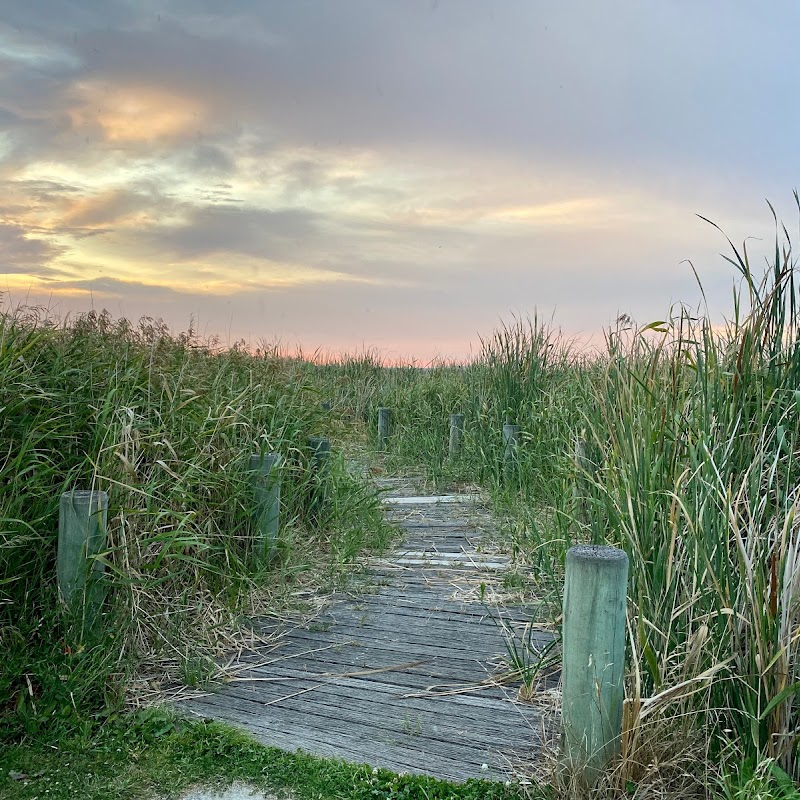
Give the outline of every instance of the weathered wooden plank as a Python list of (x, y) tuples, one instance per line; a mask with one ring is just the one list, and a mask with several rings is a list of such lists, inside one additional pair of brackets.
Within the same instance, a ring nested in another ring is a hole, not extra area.
[[(516, 627), (524, 626), (527, 622), (506, 620), (486, 613), (482, 615), (459, 613), (452, 610), (442, 611), (420, 607), (407, 607), (365, 602), (365, 603), (342, 604), (331, 608), (307, 624), (313, 629), (346, 621), (354, 622), (373, 623), (378, 622), (412, 628), (424, 623), (431, 630), (442, 627), (450, 630), (479, 631), (489, 630), (502, 631), (502, 623), (512, 624)], [(301, 624), (294, 627), (306, 627)]]
[[(429, 631), (441, 629), (466, 633), (471, 632), (482, 633), (494, 630), (498, 635), (505, 634), (509, 627), (515, 630), (520, 630), (531, 624), (535, 634), (549, 633), (541, 626), (537, 626), (528, 619), (513, 620), (489, 613), (479, 615), (425, 608), (376, 603), (367, 600), (357, 602), (335, 604), (306, 624), (299, 624), (294, 627), (304, 627), (315, 630), (340, 623), (367, 625), (383, 624), (402, 629), (413, 629), (422, 625)], [(275, 627), (286, 629), (286, 624), (279, 625)]]
[[(397, 665), (397, 654), (363, 648), (352, 648), (347, 651), (326, 650), (306, 657), (302, 656), (292, 657), (278, 664), (288, 663), (293, 665), (298, 669), (318, 670), (340, 674), (347, 672), (375, 669), (383, 669)], [(481, 683), (482, 678), (472, 663), (460, 664), (431, 660), (423, 663), (411, 670), (403, 672), (395, 671), (386, 674), (385, 681), (406, 685), (411, 689), (422, 690), (434, 686), (464, 687), (477, 686)], [(263, 663), (251, 655), (244, 655), (237, 666), (237, 674), (246, 674), (253, 666), (260, 665), (267, 669), (271, 666)], [(481, 695), (494, 696), (492, 689), (480, 689)]]
[(395, 526), (397, 531), (401, 536), (410, 540), (418, 538), (433, 541), (457, 541), (478, 547), (486, 545), (483, 538), (485, 532), (471, 525), (436, 522), (421, 523), (408, 521), (404, 521)]
[(495, 709), (498, 702), (504, 704), (516, 693), (517, 681), (506, 687), (497, 682), (481, 684), (474, 674), (454, 675), (448, 671), (434, 671), (423, 665), (407, 671), (394, 670), (387, 672), (377, 672), (393, 666), (370, 661), (365, 663), (346, 659), (341, 661), (321, 660), (314, 662), (288, 662), (294, 665), (293, 670), (282, 666), (240, 665), (233, 680), (245, 683), (254, 678), (263, 684), (265, 678), (269, 682), (290, 682), (292, 671), (304, 676), (315, 676), (322, 680), (332, 679), (331, 676), (341, 676), (376, 671), (371, 675), (361, 675), (359, 679), (363, 687), (374, 686), (379, 692), (384, 685), (392, 687), (403, 695), (418, 695), (430, 699), (452, 695), (447, 699), (455, 705), (473, 705)]
[(477, 603), (467, 605), (456, 602), (450, 603), (444, 602), (434, 603), (421, 600), (416, 602), (402, 597), (391, 598), (378, 597), (374, 600), (355, 602), (351, 606), (356, 610), (383, 611), (399, 615), (416, 616), (422, 615), (433, 620), (440, 619), (454, 622), (461, 621), (465, 624), (482, 624), (502, 620), (523, 623), (534, 622), (535, 614), (540, 613), (540, 609), (533, 607), (501, 607), (484, 605)]
[[(464, 781), (471, 778), (506, 777), (504, 759), (491, 753), (483, 761), (468, 752), (464, 758), (443, 757), (422, 743), (412, 742), (416, 747), (407, 747), (397, 743), (386, 744), (372, 741), (368, 752), (364, 744), (364, 731), (347, 732), (341, 730), (334, 733), (304, 731), (296, 728), (280, 732), (261, 723), (254, 723), (234, 712), (223, 710), (215, 713), (213, 718), (223, 719), (235, 725), (249, 729), (258, 740), (268, 745), (291, 751), (300, 750), (317, 755), (336, 758), (360, 764), (364, 763), (400, 772), (429, 775), (457, 782)], [(480, 767), (484, 762), (490, 765), (490, 772), (484, 772)]]
[(315, 700), (332, 692), (366, 700), (372, 698), (377, 702), (422, 710), (439, 709), (434, 712), (456, 717), (485, 714), (496, 717), (513, 712), (513, 716), (541, 716), (541, 711), (535, 707), (515, 702), (511, 692), (493, 696), (483, 696), (477, 688), (474, 694), (457, 694), (449, 696), (420, 698), (406, 696), (410, 694), (417, 694), (413, 687), (391, 683), (391, 675), (406, 675), (410, 673), (382, 673), (371, 676), (339, 677), (326, 675), (326, 670), (315, 673), (289, 667), (259, 668), (250, 671), (254, 676), (281, 679), (264, 683), (247, 684), (247, 681), (228, 684), (225, 691), (231, 691), (238, 686), (245, 686), (250, 691), (279, 696), (288, 685), (293, 693), (303, 688), (308, 684), (326, 682), (326, 690), (315, 693)]
[[(424, 736), (413, 736), (410, 728), (406, 733), (381, 729), (364, 720), (354, 724), (323, 714), (315, 706), (311, 711), (299, 713), (284, 709), (275, 709), (268, 715), (260, 715), (254, 703), (232, 697), (225, 705), (203, 707), (197, 706), (194, 710), (206, 716), (214, 717), (222, 713), (233, 714), (250, 729), (260, 726), (286, 733), (291, 732), (306, 739), (312, 753), (314, 743), (320, 740), (334, 743), (341, 737), (355, 734), (361, 742), (359, 748), (362, 756), (359, 760), (374, 764), (372, 756), (377, 746), (391, 744), (401, 748), (408, 747), (417, 750), (433, 751), (440, 759), (465, 760), (474, 748), (460, 747)], [(485, 753), (481, 752), (479, 758)]]
[(351, 724), (367, 724), (365, 720), (378, 729), (399, 734), (412, 730), (414, 734), (446, 742), (459, 743), (466, 735), (475, 746), (500, 747), (508, 739), (508, 725), (534, 730), (541, 729), (541, 714), (511, 713), (497, 704), (495, 708), (448, 704), (449, 697), (426, 701), (400, 699), (398, 695), (378, 691), (378, 687), (368, 687), (366, 699), (363, 688), (360, 693), (347, 683), (327, 683), (309, 678), (282, 685), (270, 684), (273, 694), (266, 694), (257, 687), (234, 683), (226, 688), (224, 699), (216, 696), (208, 701), (213, 705), (234, 697), (258, 704), (262, 710), (253, 713), (283, 714), (294, 711), (301, 715), (309, 713), (307, 697), (295, 694), (302, 691), (313, 692), (313, 715)]
[(413, 551), (408, 553), (398, 553), (390, 558), (372, 560), (371, 565), (378, 569), (404, 569), (416, 567), (426, 570), (464, 572), (472, 573), (478, 570), (507, 570), (510, 561), (500, 561), (493, 557), (486, 557), (476, 554), (460, 552), (456, 553), (441, 552), (425, 554), (418, 551)]
[(467, 567), (471, 573), (483, 571), (499, 572), (508, 571), (511, 565), (510, 560), (500, 560), (495, 556), (462, 551), (451, 553), (446, 552), (412, 553), (407, 555), (398, 550), (393, 556), (385, 558), (372, 558), (369, 565), (371, 569), (401, 568), (411, 571), (415, 571), (422, 575), (428, 576), (431, 571), (443, 571), (450, 570), (462, 572)]
[[(416, 539), (404, 542), (402, 546), (395, 549), (393, 556), (424, 557), (436, 555), (455, 557), (457, 555), (464, 557), (471, 557), (477, 553), (482, 556), (492, 557), (492, 553), (483, 553), (465, 545), (463, 538), (459, 543), (449, 539), (438, 541), (429, 539), (425, 540)], [(373, 559), (370, 564), (375, 563), (381, 559)]]
[[(417, 672), (392, 672), (391, 677), (377, 678), (364, 678), (366, 684), (372, 683), (379, 684), (384, 683), (398, 687), (408, 694), (428, 696), (438, 695), (442, 696), (457, 691), (463, 693), (456, 695), (460, 703), (497, 701), (505, 699), (504, 690), (495, 686), (493, 681), (482, 685), (479, 675), (464, 672), (454, 674), (449, 670), (437, 670), (426, 665)], [(365, 661), (321, 661), (313, 663), (296, 663), (298, 670), (306, 670), (310, 673), (328, 673), (341, 675), (382, 669), (386, 666), (375, 660), (369, 659)], [(251, 672), (245, 664), (236, 674), (246, 680), (249, 676), (280, 677), (280, 672)]]
[(360, 716), (355, 722), (346, 718), (334, 708), (315, 703), (309, 708), (299, 711), (288, 707), (274, 706), (265, 706), (253, 700), (227, 694), (224, 698), (213, 696), (212, 702), (202, 703), (193, 700), (189, 705), (202, 713), (222, 711), (235, 712), (249, 725), (273, 725), (280, 720), (282, 730), (292, 730), (298, 732), (312, 721), (310, 740), (327, 732), (334, 732), (340, 736), (355, 731), (363, 738), (362, 750), (367, 756), (373, 749), (375, 743), (394, 743), (398, 746), (432, 750), (441, 758), (464, 760), (474, 758), (480, 763), (485, 762), (492, 752), (502, 751), (504, 742), (499, 742), (496, 746), (474, 743), (466, 729), (454, 740), (431, 731), (421, 732), (410, 722), (404, 728), (387, 727), (381, 715), (372, 713)]
[[(376, 643), (381, 647), (387, 646), (391, 652), (403, 653), (403, 648), (399, 646), (405, 643), (410, 647), (424, 648), (427, 654), (445, 657), (452, 654), (453, 658), (486, 661), (505, 655), (508, 651), (506, 640), (502, 639), (492, 631), (465, 633), (459, 637), (458, 632), (437, 631), (427, 632), (422, 625), (415, 629), (407, 626), (387, 632), (378, 625), (350, 623), (341, 621), (329, 631), (309, 631), (301, 628), (294, 631), (289, 635), (298, 640), (302, 639), (308, 642), (323, 642), (327, 645), (336, 645), (346, 647), (369, 647)], [(319, 633), (330, 633), (329, 637), (322, 639)]]
[(408, 649), (386, 646), (384, 642), (365, 640), (353, 642), (352, 638), (335, 639), (322, 642), (311, 633), (301, 637), (298, 632), (296, 640), (288, 641), (279, 651), (267, 653), (262, 656), (258, 650), (241, 652), (239, 660), (242, 664), (260, 663), (264, 664), (289, 662), (296, 663), (314, 663), (318, 661), (329, 663), (349, 663), (363, 666), (369, 662), (369, 667), (383, 667), (406, 663), (410, 660), (418, 661), (422, 664), (415, 670), (432, 674), (445, 672), (449, 669), (453, 675), (470, 675), (475, 679), (494, 675), (505, 654), (499, 653), (491, 656), (490, 651), (484, 652), (455, 654), (450, 658), (448, 652), (427, 653), (423, 658), (410, 658)]
[(391, 593), (375, 592), (363, 592), (357, 597), (372, 597), (376, 603), (386, 603), (399, 606), (405, 603), (414, 605), (421, 604), (427, 604), (438, 609), (452, 610), (464, 613), (470, 613), (485, 614), (488, 609), (499, 611), (503, 613), (511, 613), (517, 611), (525, 612), (529, 607), (521, 605), (505, 605), (501, 606), (475, 601), (456, 600), (447, 596), (446, 591), (447, 587), (428, 585), (416, 587), (411, 591), (393, 585)]
[(369, 646), (375, 641), (382, 647), (386, 645), (392, 652), (403, 652), (403, 645), (431, 655), (481, 661), (486, 661), (507, 655), (511, 646), (522, 647), (522, 642), (518, 639), (513, 643), (491, 628), (470, 632), (443, 629), (428, 631), (423, 624), (417, 626), (405, 625), (386, 630), (380, 624), (364, 623), (349, 623), (341, 619), (330, 631), (308, 631), (304, 629), (298, 629), (290, 635), (310, 641), (316, 641), (320, 633), (330, 633), (335, 639), (329, 638), (324, 640), (329, 644), (360, 647)]
[(478, 495), (444, 495), (422, 496), (386, 496), (381, 498), (382, 502), (387, 505), (398, 506), (421, 506), (451, 504), (480, 504), (484, 499)]
[[(485, 635), (493, 631), (499, 636), (510, 626), (517, 631), (529, 624), (528, 620), (514, 620), (487, 615), (475, 615), (459, 614), (452, 611), (437, 611), (433, 609), (400, 607), (371, 603), (358, 603), (350, 605), (340, 605), (330, 608), (324, 613), (305, 623), (301, 621), (292, 626), (291, 623), (274, 623), (266, 625), (257, 625), (257, 629), (262, 632), (269, 631), (271, 635), (279, 634), (286, 635), (286, 631), (298, 628), (305, 628), (312, 631), (323, 631), (339, 623), (373, 627), (377, 624), (393, 625), (395, 629), (413, 629), (423, 627), (432, 632), (439, 629), (468, 633), (473, 632), (477, 635)], [(547, 632), (534, 626), (536, 632)]]
[(321, 617), (305, 625), (300, 623), (291, 628), (286, 624), (254, 625), (260, 636), (281, 637), (283, 647), (294, 631), (316, 634), (333, 633), (338, 626), (361, 635), (361, 638), (370, 637), (371, 632), (384, 626), (391, 626), (386, 636), (396, 638), (403, 630), (412, 635), (421, 636), (430, 643), (447, 642), (456, 637), (474, 638), (487, 643), (493, 642), (502, 647), (512, 637), (518, 641), (522, 637), (542, 646), (552, 641), (553, 635), (548, 631), (535, 625), (529, 631), (530, 623), (524, 620), (497, 619), (476, 617), (472, 619), (430, 614), (424, 610), (419, 615), (409, 614), (380, 613), (373, 607), (353, 611), (341, 610), (330, 616)]
[(496, 620), (488, 617), (469, 620), (454, 618), (438, 618), (424, 614), (414, 615), (404, 615), (367, 609), (363, 610), (338, 610), (330, 616), (318, 619), (309, 626), (296, 626), (312, 632), (333, 628), (368, 632), (373, 630), (388, 631), (395, 637), (407, 633), (413, 636), (423, 636), (427, 640), (434, 641), (438, 639), (450, 641), (457, 637), (461, 643), (461, 649), (467, 649), (469, 640), (488, 644), (494, 642), (503, 648), (512, 637), (518, 641), (522, 638), (533, 643), (541, 645), (549, 644), (554, 639), (550, 632), (534, 629), (528, 630), (528, 623)]
[(463, 531), (470, 534), (478, 534), (478, 527), (466, 522), (449, 522), (445, 520), (432, 520), (425, 522), (410, 521), (398, 523), (398, 528), (415, 531), (420, 530), (431, 531), (432, 536), (437, 530), (452, 531)]
[[(443, 640), (430, 640), (421, 634), (406, 638), (392, 634), (383, 633), (378, 629), (351, 628), (347, 630), (338, 629), (322, 632), (328, 634), (325, 639), (321, 639), (321, 632), (298, 630), (293, 634), (294, 640), (283, 647), (277, 656), (280, 660), (297, 659), (304, 652), (311, 653), (310, 658), (315, 659), (319, 657), (316, 652), (323, 648), (328, 655), (339, 652), (359, 654), (369, 654), (383, 653), (385, 658), (396, 663), (407, 661), (409, 650), (399, 646), (406, 642), (425, 651), (424, 660), (445, 665), (449, 663), (466, 662), (474, 673), (476, 665), (496, 664), (505, 659), (508, 651), (503, 641), (489, 638), (487, 645), (484, 639), (477, 636), (468, 643), (469, 647), (449, 648)], [(529, 653), (532, 659), (544, 650), (545, 645), (552, 644), (552, 638), (531, 641), (538, 649)], [(259, 657), (255, 654), (242, 653), (242, 658), (249, 661)], [(517, 639), (514, 644), (519, 649), (521, 640)], [(267, 660), (275, 660), (270, 655)], [(429, 647), (431, 641), (435, 644)]]
[(491, 528), (485, 527), (485, 521), (469, 507), (463, 505), (458, 508), (459, 516), (454, 520), (453, 515), (454, 506), (432, 506), (411, 508), (383, 504), (383, 513), (387, 523), (401, 535), (411, 532), (434, 536), (445, 534), (460, 533), (466, 537), (488, 539)]
[(431, 537), (423, 539), (417, 536), (404, 540), (402, 544), (395, 549), (395, 554), (401, 554), (410, 551), (416, 546), (424, 551), (447, 552), (451, 553), (495, 555), (507, 558), (506, 554), (499, 554), (495, 551), (478, 549), (472, 545), (463, 537), (457, 540), (449, 537), (439, 539)]
[(435, 544), (450, 544), (455, 547), (477, 548), (482, 546), (480, 534), (466, 529), (441, 529), (437, 530), (428, 525), (420, 528), (405, 528), (403, 540), (398, 543), (398, 549), (405, 547), (409, 542), (420, 541)]
[[(479, 637), (483, 639), (495, 638), (499, 642), (504, 642), (508, 628), (517, 631), (523, 630), (528, 623), (505, 620), (501, 621), (490, 617), (459, 618), (453, 615), (449, 618), (430, 614), (424, 610), (417, 614), (394, 613), (390, 608), (381, 612), (380, 607), (371, 606), (351, 610), (343, 608), (337, 609), (306, 624), (300, 624), (290, 627), (282, 625), (258, 629), (263, 632), (269, 630), (273, 636), (277, 633), (286, 637), (291, 630), (304, 629), (310, 632), (326, 632), (338, 625), (361, 628), (367, 631), (380, 626), (392, 626), (391, 631), (395, 634), (406, 630), (410, 633), (423, 629), (432, 641), (437, 636), (449, 639), (459, 635)], [(542, 632), (541, 639), (552, 638)], [(534, 631), (532, 635), (537, 635), (539, 631)]]
[(534, 612), (539, 610), (522, 607), (505, 607), (487, 606), (477, 603), (467, 605), (442, 599), (438, 600), (432, 595), (427, 599), (419, 594), (403, 596), (399, 594), (391, 597), (372, 594), (363, 594), (354, 602), (363, 606), (364, 610), (382, 607), (394, 609), (397, 614), (419, 615), (424, 614), (433, 617), (444, 618), (448, 616), (465, 620), (489, 620), (493, 617), (516, 622), (525, 622), (532, 621)]
[[(292, 637), (298, 640), (303, 640), (309, 643), (309, 647), (316, 646), (333, 646), (358, 648), (368, 646), (373, 649), (402, 654), (408, 660), (415, 660), (427, 658), (439, 658), (445, 661), (458, 661), (471, 663), (478, 667), (483, 662), (477, 655), (454, 649), (443, 642), (439, 644), (410, 641), (405, 642), (403, 647), (398, 647), (398, 640), (388, 641), (370, 637), (359, 637), (348, 634), (343, 635), (327, 632), (309, 632), (297, 629), (292, 632)], [(501, 654), (492, 652), (489, 656)]]

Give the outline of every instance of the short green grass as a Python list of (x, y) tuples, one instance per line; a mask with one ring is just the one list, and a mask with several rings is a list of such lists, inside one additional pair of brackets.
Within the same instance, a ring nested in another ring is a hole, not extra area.
[(399, 775), (388, 771), (269, 748), (222, 724), (184, 720), (164, 711), (153, 709), (123, 716), (86, 738), (15, 745), (0, 752), (0, 796), (6, 800), (72, 800), (79, 797), (83, 800), (135, 800), (176, 798), (192, 786), (224, 787), (238, 781), (300, 800), (380, 800), (386, 798), (433, 800), (460, 798), (464, 800), (514, 800), (518, 798), (548, 798), (548, 792), (487, 780), (474, 780), (458, 785), (423, 776)]

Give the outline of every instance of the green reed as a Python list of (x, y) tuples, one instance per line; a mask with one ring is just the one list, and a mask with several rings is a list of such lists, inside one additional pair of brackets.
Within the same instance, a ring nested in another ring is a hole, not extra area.
[[(253, 589), (273, 587), (316, 562), (333, 578), (365, 546), (380, 546), (388, 537), (374, 493), (337, 455), (332, 459), (326, 503), (312, 520), (309, 499), (315, 488), (307, 467), (307, 436), (325, 434), (338, 423), (321, 411), (318, 392), (308, 381), (304, 362), (267, 355), (256, 358), (237, 347), (223, 350), (198, 342), (191, 333), (173, 337), (161, 323), (145, 319), (137, 326), (94, 312), (63, 325), (34, 310), (18, 309), (0, 315), (0, 613), (0, 649), (5, 654), (0, 671), (0, 731), (10, 736), (75, 723), (116, 708), (143, 669), (167, 681), (179, 674), (173, 661), (207, 659), (219, 648), (218, 631), (229, 628)], [(109, 589), (103, 624), (91, 636), (77, 630), (59, 606), (55, 577), (59, 493), (74, 487), (105, 489), (110, 496), (108, 548), (103, 555)], [(278, 560), (265, 572), (252, 551), (251, 492), (247, 470), (249, 455), (260, 450), (284, 454), (282, 530)]]
[[(339, 397), (345, 407), (360, 392), (366, 421), (380, 404), (396, 409), (397, 429), (389, 453), (395, 464), (424, 466), (435, 480), (478, 482), (491, 489), (498, 509), (510, 515), (515, 548), (552, 590), (556, 609), (564, 554), (573, 541), (606, 542), (624, 547), (631, 558), (629, 682), (624, 753), (633, 761), (651, 722), (672, 717), (682, 725), (706, 731), (709, 752), (756, 765), (769, 763), (800, 780), (798, 747), (800, 676), (800, 531), (796, 522), (800, 481), (800, 306), (796, 264), (787, 230), (776, 224), (776, 240), (769, 266), (761, 275), (752, 267), (747, 249), (731, 247), (730, 261), (738, 278), (731, 317), (723, 327), (678, 305), (666, 319), (638, 328), (625, 317), (608, 333), (605, 351), (586, 356), (539, 322), (514, 321), (483, 341), (480, 354), (467, 364), (380, 371), (373, 361), (368, 391), (354, 383)], [(501, 428), (505, 420), (520, 425), (519, 471), (514, 481), (503, 481)], [(454, 411), (465, 415), (464, 448), (457, 466), (446, 461), (447, 419)]]

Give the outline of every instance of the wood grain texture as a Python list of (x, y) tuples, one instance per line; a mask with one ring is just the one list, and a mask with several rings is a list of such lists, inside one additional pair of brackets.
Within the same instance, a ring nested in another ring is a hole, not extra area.
[[(425, 774), (456, 781), (478, 778), (506, 779), (515, 776), (515, 764), (537, 761), (544, 741), (551, 742), (558, 722), (549, 705), (517, 702), (518, 681), (511, 677), (507, 660), (509, 636), (530, 641), (535, 649), (544, 648), (553, 640), (549, 631), (532, 623), (535, 607), (480, 603), (480, 586), (502, 592), (502, 575), (511, 565), (508, 556), (492, 546), (485, 535), (493, 521), (473, 496), (445, 499), (412, 496), (414, 485), (384, 484), (386, 517), (406, 533), (390, 555), (372, 561), (370, 569), (352, 591), (335, 594), (324, 612), (304, 625), (261, 619), (252, 623), (259, 634), (274, 634), (267, 647), (241, 653), (228, 683), (212, 692), (183, 699), (178, 706), (197, 716), (225, 721), (245, 729), (265, 744), (401, 771)], [(543, 695), (559, 682), (557, 675), (542, 682)]]

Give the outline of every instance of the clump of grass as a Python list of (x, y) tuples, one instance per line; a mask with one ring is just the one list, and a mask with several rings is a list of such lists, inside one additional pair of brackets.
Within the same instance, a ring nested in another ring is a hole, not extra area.
[[(333, 581), (362, 548), (384, 544), (388, 535), (375, 497), (338, 455), (331, 459), (324, 502), (310, 515), (310, 496), (319, 489), (307, 468), (309, 435), (327, 434), (331, 426), (304, 362), (265, 354), (255, 358), (238, 345), (224, 350), (189, 333), (174, 337), (159, 321), (143, 319), (138, 326), (94, 312), (63, 324), (34, 309), (15, 309), (0, 314), (0, 650), (8, 655), (0, 669), (0, 736), (33, 735), (77, 725), (119, 706), (134, 673), (150, 684), (178, 677), (202, 681), (211, 658), (227, 644), (237, 615), (257, 590), (269, 592), (312, 566)], [(109, 491), (108, 549), (102, 554), (109, 594), (101, 624), (89, 635), (59, 608), (55, 575), (59, 493), (76, 486)], [(283, 453), (283, 531), (278, 558), (269, 571), (261, 568), (252, 550), (251, 491), (247, 473), (248, 455), (261, 450)]]
[(788, 238), (776, 244), (774, 263), (760, 281), (752, 271), (746, 250), (734, 250), (733, 260), (741, 274), (749, 312), (741, 314), (742, 296), (736, 295), (734, 317), (723, 332), (681, 310), (671, 319), (635, 332), (624, 347), (619, 337), (609, 338), (609, 356), (597, 384), (597, 402), (587, 412), (588, 427), (603, 464), (588, 490), (591, 524), (630, 554), (633, 643), (640, 678), (632, 698), (634, 715), (643, 713), (648, 701), (639, 701), (640, 696), (668, 697), (674, 686), (683, 686), (682, 698), (695, 696), (720, 716), (717, 752), (734, 742), (747, 759), (772, 761), (798, 780), (798, 620), (800, 549), (797, 524), (798, 448), (800, 353), (798, 334), (796, 268)]

